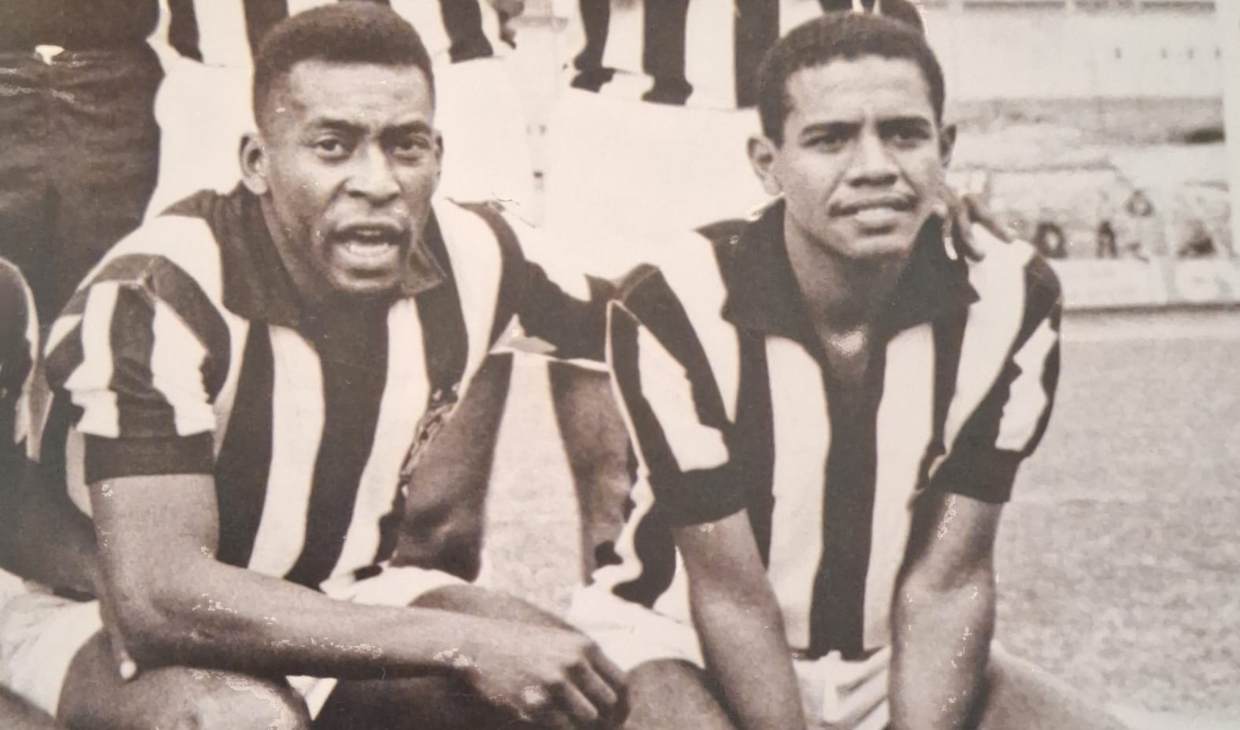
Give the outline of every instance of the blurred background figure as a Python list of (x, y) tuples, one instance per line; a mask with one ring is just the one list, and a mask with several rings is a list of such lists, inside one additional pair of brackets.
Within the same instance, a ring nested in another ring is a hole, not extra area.
[(1161, 221), (1149, 196), (1140, 188), (1132, 193), (1123, 207), (1118, 220), (1121, 224), (1119, 231), (1119, 249), (1122, 256), (1146, 260), (1151, 257), (1164, 255), (1166, 251)]
[(19, 267), (33, 290), (41, 320), (49, 323), (86, 273), (111, 245), (138, 225), (156, 180), (160, 132), (153, 114), (154, 97), (161, 77), (160, 62), (145, 41), (157, 23), (157, 0), (6, 0), (0, 4), (0, 137), (6, 142), (0, 158), (0, 254)]
[(168, 75), (156, 101), (156, 114), (164, 131), (159, 181), (147, 213), (153, 215), (205, 185), (223, 193), (232, 189), (240, 178), (238, 155), (241, 135), (254, 127), (249, 90), (253, 49), (270, 27), (285, 16), (334, 1), (383, 2), (409, 21), (424, 39), (436, 67), (436, 126), (444, 133), (445, 159), (439, 194), (463, 200), (499, 198), (526, 204), (531, 194), (533, 176), (523, 109), (506, 59), (515, 37), (509, 22), (521, 13), (525, 4), (519, 0), (291, 0), (283, 2), (255, 2), (251, 0), (163, 0), (163, 10), (153, 43)]
[(1036, 227), (1032, 242), (1040, 254), (1049, 259), (1062, 259), (1068, 257), (1066, 236), (1062, 227), (1050, 218), (1048, 212), (1044, 212)]
[(1114, 228), (1109, 220), (1103, 219), (1098, 225), (1095, 235), (1095, 243), (1096, 245), (1095, 254), (1097, 258), (1117, 258), (1118, 254), (1116, 242), (1116, 234)]

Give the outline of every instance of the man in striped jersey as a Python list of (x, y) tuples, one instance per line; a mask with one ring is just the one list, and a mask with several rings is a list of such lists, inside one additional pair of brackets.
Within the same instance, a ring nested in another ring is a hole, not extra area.
[[(243, 144), (244, 186), (225, 196), (205, 191), (153, 219), (112, 249), (51, 329), (47, 353), (48, 376), (58, 391), (43, 441), (44, 462), (60, 457), (69, 490), (94, 516), (108, 606), (135, 664), (118, 671), (103, 633), (96, 603), (23, 601), (19, 618), (44, 641), (10, 672), (27, 677), (30, 695), (68, 724), (95, 727), (304, 727), (321, 708), (323, 722), (375, 727), (508, 727), (523, 718), (554, 727), (591, 727), (617, 717), (624, 678), (588, 639), (519, 601), (468, 584), (478, 566), (390, 564), (407, 489), (451, 489), (451, 484), (401, 482), (406, 466), (416, 474), (426, 445), (515, 313), (528, 331), (558, 345), (562, 355), (602, 355), (603, 314), (583, 280), (568, 294), (520, 254), (515, 227), (493, 208), (432, 202), (441, 159), (430, 58), (413, 28), (382, 6), (342, 4), (307, 11), (278, 24), (259, 49), (253, 88), (259, 131)], [(57, 633), (68, 612), (78, 612), (72, 632)]]
[(574, 601), (571, 617), (629, 672), (632, 719), (640, 727), (680, 727), (682, 713), (693, 712), (698, 728), (797, 727), (803, 711), (816, 727), (931, 729), (941, 727), (1090, 728), (1119, 726), (1030, 667), (992, 650), (995, 598), (992, 544), (1018, 465), (1036, 446), (1046, 426), (1058, 376), (1059, 287), (1052, 271), (1027, 244), (993, 245), (981, 263), (955, 257), (935, 206), (955, 132), (941, 123), (945, 91), (940, 67), (921, 35), (889, 19), (848, 13), (828, 15), (792, 30), (765, 59), (759, 75), (762, 134), (749, 141), (749, 157), (767, 193), (783, 196), (755, 220), (712, 224), (670, 247), (658, 265), (636, 273), (609, 315), (608, 358), (641, 466), (614, 563), (600, 568)]
[[(25, 472), (25, 456), (28, 428), (29, 402), (34, 380), (34, 365), (37, 359), (38, 321), (32, 297), (20, 271), (4, 259), (0, 259), (0, 512), (9, 522), (17, 509), (16, 491)], [(17, 730), (56, 727), (51, 717), (0, 683), (0, 721), (5, 727)], [(19, 578), (5, 570), (12, 567), (12, 556), (17, 531), (10, 522), (0, 533), (0, 618), (9, 596), (21, 590)], [(0, 676), (0, 682), (9, 678)]]
[[(238, 180), (236, 152), (241, 135), (253, 129), (254, 122), (248, 93), (254, 50), (265, 33), (280, 20), (308, 9), (345, 0), (163, 0), (160, 26), (151, 41), (161, 58), (166, 74), (156, 102), (156, 114), (162, 129), (159, 180), (148, 209), (152, 216), (188, 194), (207, 187), (226, 193)], [(422, 36), (440, 81), (437, 102), (437, 126), (446, 137), (447, 160), (439, 192), (466, 200), (501, 199), (527, 203), (533, 179), (523, 113), (506, 57), (509, 47), (502, 33), (504, 19), (520, 12), (522, 4), (514, 0), (364, 0), (387, 5), (412, 24)]]

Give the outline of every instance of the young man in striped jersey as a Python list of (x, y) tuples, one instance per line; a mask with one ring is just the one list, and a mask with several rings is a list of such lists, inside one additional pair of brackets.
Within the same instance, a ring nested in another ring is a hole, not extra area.
[(805, 23), (783, 38), (765, 59), (758, 78), (762, 133), (749, 142), (748, 155), (767, 193), (782, 197), (755, 220), (715, 223), (668, 247), (658, 266), (636, 273), (610, 312), (608, 358), (641, 466), (614, 564), (602, 566), (575, 599), (571, 615), (630, 674), (631, 722), (638, 727), (681, 727), (688, 712), (698, 728), (791, 728), (805, 723), (836, 728), (1113, 728), (1119, 725), (1023, 663), (992, 650), (995, 609), (993, 539), (1018, 466), (1037, 444), (1047, 424), (1058, 374), (1059, 287), (1052, 271), (1027, 244), (992, 245), (981, 263), (955, 257), (936, 203), (955, 132), (942, 124), (944, 89), (940, 67), (921, 34), (886, 18), (844, 12)]
[(154, 106), (161, 127), (159, 179), (149, 207), (150, 216), (162, 212), (167, 206), (200, 189), (230, 190), (237, 180), (236, 150), (241, 135), (253, 129), (254, 123), (248, 91), (254, 52), (265, 33), (278, 21), (309, 9), (338, 2), (366, 1), (389, 6), (417, 29), (429, 51), (442, 92), (437, 99), (438, 127), (444, 135), (447, 161), (439, 193), (467, 200), (500, 199), (527, 204), (534, 180), (527, 142), (525, 119), (508, 63), (509, 42), (502, 35), (502, 22), (523, 9), (518, 0), (164, 0), (159, 28), (150, 41), (162, 59), (166, 75)]
[[(52, 327), (45, 361), (57, 392), (41, 447), (45, 464), (60, 459), (70, 492), (94, 513), (107, 607), (134, 663), (119, 671), (94, 603), (21, 600), (16, 617), (43, 642), (8, 670), (24, 677), (45, 709), (71, 725), (95, 727), (306, 727), (316, 713), (323, 723), (362, 727), (509, 727), (526, 721), (554, 727), (594, 727), (620, 718), (624, 678), (588, 639), (520, 601), (467, 584), (478, 565), (390, 561), (409, 490), (451, 490), (452, 484), (402, 479), (423, 467), (429, 442), (512, 317), (567, 355), (602, 355), (603, 311), (590, 300), (590, 283), (564, 281), (572, 297), (521, 255), (516, 229), (496, 209), (432, 201), (443, 151), (434, 116), (434, 78), (426, 49), (409, 23), (380, 5), (344, 3), (307, 11), (276, 25), (259, 49), (253, 91), (259, 129), (242, 146), (244, 185), (226, 196), (204, 191), (150, 221), (111, 250)], [(72, 632), (56, 632), (69, 612), (77, 612)]]

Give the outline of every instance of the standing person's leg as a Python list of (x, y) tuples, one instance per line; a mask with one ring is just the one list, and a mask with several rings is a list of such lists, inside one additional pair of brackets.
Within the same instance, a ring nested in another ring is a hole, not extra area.
[(48, 157), (54, 145), (49, 119), (47, 79), (49, 68), (34, 52), (0, 51), (0, 137), (6, 143), (0, 157), (0, 257), (7, 259), (19, 268), (31, 287), (37, 302), (40, 322), (46, 329), (53, 314), (51, 302), (52, 278), (55, 266), (51, 252), (51, 202), (47, 175)]
[(979, 711), (977, 727), (983, 730), (1059, 730), (1063, 728), (1073, 728), (1077, 730), (1125, 730), (1127, 726), (1105, 711), (1101, 706), (1083, 697), (1069, 686), (1032, 664), (993, 646), (988, 669), (986, 699)]
[(51, 170), (58, 197), (55, 226), (56, 277), (53, 295), (56, 308), (62, 307), (83, 278), (115, 242), (132, 231), (141, 221), (156, 181), (160, 132), (154, 117), (154, 97), (163, 73), (154, 52), (144, 45), (135, 48), (101, 51), (66, 51), (52, 60), (56, 91), (53, 117), (58, 143)]

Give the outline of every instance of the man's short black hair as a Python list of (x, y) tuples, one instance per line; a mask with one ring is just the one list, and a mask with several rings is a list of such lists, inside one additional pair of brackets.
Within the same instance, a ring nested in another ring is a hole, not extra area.
[(279, 22), (262, 38), (255, 56), (252, 95), (253, 108), (261, 128), (266, 102), (274, 86), (299, 62), (311, 60), (345, 63), (416, 67), (424, 74), (433, 96), (434, 80), (429, 53), (415, 29), (395, 12), (383, 4), (368, 2), (338, 2), (301, 12)]
[[(766, 54), (758, 73), (759, 108), (763, 133), (776, 144), (783, 144), (783, 127), (791, 108), (786, 82), (797, 70), (825, 65), (834, 60), (855, 60), (864, 56), (911, 60), (920, 68), (927, 82), (936, 120), (941, 122), (945, 100), (945, 87), (942, 70), (935, 55), (918, 28), (890, 17), (852, 12), (831, 12), (802, 24), (788, 33)], [(887, 0), (883, 4), (885, 14), (892, 1)]]

